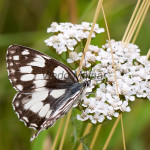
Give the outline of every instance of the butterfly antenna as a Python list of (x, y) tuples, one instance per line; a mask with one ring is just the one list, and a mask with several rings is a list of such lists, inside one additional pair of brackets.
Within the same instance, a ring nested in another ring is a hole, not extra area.
[[(81, 76), (82, 72), (81, 74), (82, 71), (81, 70), (82, 67), (79, 66), (79, 74), (80, 75), (77, 76), (79, 80), (79, 76)], [(81, 48), (83, 51), (83, 56), (84, 54), (83, 60), (84, 62), (85, 58), (85, 55), (83, 47)]]
[(86, 64), (87, 66), (86, 61), (86, 57), (85, 53), (83, 53), (85, 62), (85, 73), (86, 83), (87, 81), (87, 75), (88, 77), (87, 71)]

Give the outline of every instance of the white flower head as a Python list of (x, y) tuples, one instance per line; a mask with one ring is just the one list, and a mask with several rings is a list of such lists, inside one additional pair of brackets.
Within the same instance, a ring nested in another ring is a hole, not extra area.
[(81, 53), (77, 54), (76, 52), (70, 52), (69, 54), (69, 58), (67, 60), (68, 63), (72, 63), (76, 61), (80, 60)]
[[(95, 45), (89, 45), (87, 52), (84, 55), (84, 59), (82, 65), (83, 71), (91, 75), (90, 72), (95, 73), (96, 76), (89, 76), (91, 81), (91, 85), (84, 90), (83, 96), (81, 99), (81, 104), (83, 108), (83, 112), (81, 115), (77, 115), (77, 119), (83, 121), (89, 120), (94, 124), (99, 123), (103, 123), (106, 119), (110, 120), (114, 117), (118, 117), (120, 112), (130, 112), (131, 110), (129, 104), (137, 99), (135, 97), (142, 98), (146, 98), (150, 99), (150, 64), (145, 56), (140, 56), (140, 50), (137, 45), (131, 44), (132, 43), (127, 44), (120, 41), (111, 40), (111, 47), (109, 41), (104, 45), (100, 48)], [(47, 30), (48, 34), (49, 32), (56, 33), (44, 42), (49, 46), (54, 48), (58, 54), (65, 52), (67, 57), (66, 59), (68, 63), (74, 63), (74, 66), (79, 66), (79, 63), (83, 55), (83, 46), (81, 49), (81, 45), (84, 45), (89, 35), (93, 23), (83, 22), (81, 24), (63, 23), (57, 23), (53, 22)], [(104, 32), (104, 28), (99, 28), (98, 24), (96, 24), (92, 34), (92, 39), (97, 35), (95, 34)], [(113, 57), (116, 69), (116, 72), (114, 72), (113, 62), (112, 59), (111, 48), (113, 52)], [(116, 85), (115, 74), (117, 79), (117, 83)], [(99, 74), (101, 78), (96, 78)], [(74, 69), (77, 70), (77, 68)]]
[[(78, 43), (79, 42), (81, 42), (81, 40), (89, 38), (88, 37), (89, 33), (91, 29), (91, 23), (85, 22), (80, 23), (82, 24), (63, 23), (57, 24), (59, 23), (53, 22), (49, 28), (47, 30), (48, 33), (56, 33), (54, 34), (56, 35), (52, 36), (46, 40), (45, 41), (46, 44), (51, 47), (55, 48), (57, 53), (60, 54), (65, 51), (69, 50), (73, 51), (75, 47)], [(104, 32), (104, 30), (103, 28), (99, 28), (98, 24), (96, 24), (94, 30), (93, 34), (92, 32), (92, 37), (95, 37), (96, 35), (96, 33), (100, 33)], [(66, 47), (66, 49), (64, 50), (60, 50), (60, 46), (61, 48)]]
[[(150, 78), (149, 74), (150, 70), (150, 66), (148, 62), (144, 60), (145, 58), (139, 55), (140, 52), (138, 47), (136, 45), (130, 44), (125, 48), (123, 42), (118, 42), (111, 40), (114, 56), (114, 60), (116, 64), (116, 72), (119, 95), (119, 98), (118, 96), (116, 84), (115, 79), (114, 69), (112, 65), (111, 51), (109, 43), (107, 43), (101, 48), (97, 48), (96, 52), (93, 48), (95, 46), (90, 46), (85, 58), (85, 63), (90, 63), (90, 69), (92, 63), (92, 72), (103, 72), (104, 76), (101, 81), (94, 85), (95, 91), (94, 97), (89, 97), (83, 98), (83, 102), (82, 105), (85, 109), (89, 119), (94, 125), (99, 122), (101, 123), (107, 119), (110, 120), (114, 117), (118, 117), (120, 112), (130, 112), (131, 110), (129, 105), (129, 101), (135, 101), (135, 97), (144, 97), (150, 98)], [(93, 88), (89, 88), (86, 92), (93, 92)], [(96, 60), (91, 58), (95, 56)], [(100, 63), (95, 63), (97, 61)], [(97, 120), (101, 119), (101, 121)]]

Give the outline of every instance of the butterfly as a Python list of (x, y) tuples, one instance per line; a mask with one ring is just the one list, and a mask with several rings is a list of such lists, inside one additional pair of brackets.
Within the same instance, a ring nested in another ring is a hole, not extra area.
[(41, 131), (47, 129), (52, 126), (53, 126), (56, 121), (57, 120), (65, 115), (72, 107), (76, 103), (86, 87), (90, 85), (90, 81), (79, 82), (77, 77), (70, 68), (58, 61), (38, 51), (24, 46), (18, 45), (12, 45), (8, 47), (6, 56), (8, 76), (11, 83), (17, 92), (13, 100), (12, 104), (15, 112), (20, 120), (24, 122), (27, 127), (32, 128), (39, 131), (34, 134), (30, 140), (33, 141), (38, 135)]

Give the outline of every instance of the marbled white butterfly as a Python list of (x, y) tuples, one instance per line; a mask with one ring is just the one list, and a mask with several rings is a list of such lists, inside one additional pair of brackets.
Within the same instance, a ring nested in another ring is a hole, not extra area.
[(13, 45), (8, 48), (6, 57), (7, 61), (7, 66), (8, 74), (10, 81), (15, 89), (18, 93), (15, 96), (12, 103), (14, 109), (17, 114), (19, 119), (24, 122), (26, 126), (38, 130), (38, 132), (31, 138), (31, 142), (41, 131), (51, 127), (55, 123), (57, 119), (64, 116), (72, 107), (76, 103), (78, 98), (81, 94), (86, 86), (87, 86), (91, 83), (89, 81), (85, 81), (80, 84), (77, 77), (72, 71), (72, 70), (65, 65), (54, 59), (40, 52), (30, 48), (18, 45)]

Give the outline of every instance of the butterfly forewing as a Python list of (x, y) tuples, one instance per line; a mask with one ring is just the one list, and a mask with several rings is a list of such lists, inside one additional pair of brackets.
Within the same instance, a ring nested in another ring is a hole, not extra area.
[(6, 59), (7, 57), (7, 66), (9, 78), (14, 88), (18, 91), (28, 92), (32, 92), (36, 89), (39, 90), (43, 90), (43, 87), (48, 88), (54, 88), (58, 89), (59, 88), (63, 88), (69, 84), (73, 83), (78, 82), (77, 78), (72, 71), (72, 70), (63, 64), (52, 58), (42, 53), (27, 47), (17, 45), (13, 45), (8, 48)]
[(44, 54), (33, 49), (18, 45), (13, 45), (8, 48), (6, 59), (7, 59), (7, 68), (10, 81), (14, 87), (18, 92), (14, 98), (13, 103), (13, 107), (19, 118), (21, 120), (29, 127), (39, 130), (33, 139), (37, 136), (39, 132), (53, 125), (55, 121), (67, 113), (75, 102), (77, 98), (81, 93), (84, 87), (83, 85), (79, 83), (77, 78), (75, 74), (68, 67), (54, 59)]

